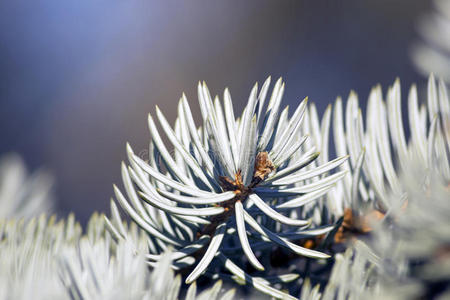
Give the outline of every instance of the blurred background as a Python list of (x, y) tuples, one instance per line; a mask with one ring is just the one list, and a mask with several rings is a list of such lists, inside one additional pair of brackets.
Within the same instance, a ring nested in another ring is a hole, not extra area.
[(357, 92), (361, 101), (365, 101), (372, 86), (380, 82), (385, 89), (397, 76), (401, 78), (402, 94), (406, 96), (409, 85), (416, 82), (420, 89), (426, 82), (426, 68), (415, 68), (411, 58), (412, 44), (422, 40), (416, 26), (426, 13), (435, 9), (428, 0), (393, 0), (363, 1), (359, 0), (291, 1), (239, 0), (215, 1), (145, 1), (79, 0), (75, 1), (41, 0), (28, 1), (4, 0), (0, 2), (0, 154), (14, 151), (21, 154), (30, 170), (43, 166), (55, 176), (56, 211), (64, 215), (72, 211), (84, 223), (94, 210), (103, 211), (108, 209), (113, 183), (120, 183), (120, 162), (125, 159), (125, 142), (130, 142), (136, 152), (145, 153), (148, 143), (147, 115), (157, 104), (171, 121), (175, 120), (177, 102), (184, 90), (198, 116), (196, 85), (199, 80), (206, 80), (212, 94), (222, 95), (225, 87), (230, 88), (236, 111), (241, 110), (255, 81), (261, 82), (270, 74), (274, 80), (282, 75), (286, 82), (285, 104), (297, 105), (306, 95), (317, 104), (320, 113), (339, 95), (346, 98), (351, 88)]

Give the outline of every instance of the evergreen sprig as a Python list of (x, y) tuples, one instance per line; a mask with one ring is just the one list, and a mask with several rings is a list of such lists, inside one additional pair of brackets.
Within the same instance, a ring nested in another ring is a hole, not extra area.
[[(345, 174), (345, 170), (331, 175), (328, 172), (343, 163), (347, 157), (342, 157), (311, 170), (303, 170), (320, 155), (313, 147), (306, 152), (302, 147), (309, 136), (300, 133), (308, 99), (303, 100), (289, 119), (288, 108), (281, 110), (281, 101), (284, 91), (284, 83), (279, 79), (274, 86), (268, 105), (264, 106), (270, 83), (270, 77), (264, 83), (259, 94), (257, 83), (252, 89), (246, 106), (241, 116), (236, 120), (229, 90), (225, 90), (222, 103), (216, 95), (213, 101), (205, 83), (198, 83), (198, 94), (203, 123), (201, 127), (195, 126), (188, 101), (183, 94), (178, 106), (178, 116), (173, 129), (157, 107), (156, 114), (163, 131), (174, 149), (166, 148), (152, 115), (148, 118), (151, 137), (148, 163), (136, 156), (128, 144), (129, 167), (122, 163), (122, 177), (128, 201), (116, 185), (114, 188), (116, 199), (127, 214), (149, 234), (150, 264), (160, 258), (163, 251), (169, 246), (176, 248), (173, 254), (175, 269), (183, 269), (190, 265), (194, 266), (185, 283), (191, 283), (208, 270), (213, 273), (222, 272), (220, 268), (209, 267), (214, 258), (235, 277), (274, 297), (281, 298), (287, 295), (269, 286), (265, 280), (250, 276), (229, 258), (237, 259), (242, 266), (241, 251), (255, 269), (263, 271), (264, 267), (255, 254), (257, 250), (277, 245), (288, 249), (299, 255), (320, 259), (328, 258), (329, 255), (294, 244), (289, 239), (325, 234), (332, 230), (333, 226), (309, 229), (312, 220), (298, 218), (298, 208), (326, 194)], [(113, 233), (118, 231), (110, 221)], [(117, 211), (113, 203), (112, 210)]]

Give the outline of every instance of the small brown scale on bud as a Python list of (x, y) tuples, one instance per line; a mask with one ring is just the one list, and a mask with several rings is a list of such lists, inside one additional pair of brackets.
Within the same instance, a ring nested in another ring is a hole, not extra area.
[(219, 176), (219, 183), (224, 191), (233, 191), (236, 196), (228, 201), (216, 205), (224, 208), (225, 211), (221, 214), (211, 218), (211, 224), (207, 225), (198, 235), (199, 236), (204, 234), (213, 235), (217, 226), (225, 220), (232, 214), (234, 213), (234, 206), (237, 201), (244, 202), (251, 193), (253, 188), (255, 187), (269, 175), (275, 168), (269, 157), (268, 152), (259, 152), (256, 156), (255, 160), (254, 171), (251, 182), (248, 186), (244, 185), (242, 177), (241, 170), (238, 170), (233, 180), (225, 176)]
[(259, 152), (256, 157), (254, 171), (254, 173), (251, 185), (252, 187), (256, 186), (259, 182), (263, 181), (275, 168), (273, 164), (268, 155), (268, 152)]
[[(371, 224), (381, 220), (384, 218), (384, 214), (377, 210), (373, 210), (364, 215), (359, 216), (353, 213), (352, 208), (346, 208), (344, 211), (343, 221), (341, 225), (338, 229), (334, 237), (334, 242), (338, 244), (339, 243), (345, 243), (350, 240), (351, 241), (356, 239), (360, 236), (369, 234), (372, 230)], [(309, 249), (315, 249), (322, 241), (325, 237), (325, 235), (320, 235), (316, 237), (311, 239), (303, 240), (298, 243), (302, 246)]]
[(384, 214), (377, 210), (373, 210), (366, 214), (367, 215), (358, 216), (353, 213), (352, 209), (348, 208), (344, 212), (344, 217), (343, 222), (341, 226), (336, 234), (334, 239), (336, 243), (346, 242), (349, 238), (353, 239), (357, 236), (367, 234), (372, 231), (371, 224), (384, 218)]

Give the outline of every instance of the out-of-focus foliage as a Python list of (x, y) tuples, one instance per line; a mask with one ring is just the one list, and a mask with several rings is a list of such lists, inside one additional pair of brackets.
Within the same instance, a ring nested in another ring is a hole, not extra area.
[[(330, 280), (324, 291), (322, 299), (447, 299), (450, 295), (450, 253), (449, 249), (450, 239), (450, 214), (448, 182), (443, 181), (441, 175), (433, 170), (426, 170), (419, 164), (412, 162), (407, 172), (400, 177), (400, 184), (409, 197), (398, 197), (392, 194), (390, 198), (392, 206), (383, 222), (374, 225), (371, 237), (364, 242), (358, 241), (351, 245), (344, 254), (337, 254)], [(317, 299), (313, 295), (301, 299)], [(310, 288), (307, 284), (303, 288), (309, 293)]]
[[(152, 272), (145, 263), (146, 240), (145, 235), (132, 224), (127, 231), (127, 239), (115, 241), (105, 229), (103, 216), (94, 213), (90, 220), (85, 233), (72, 215), (65, 220), (57, 221), (55, 216), (48, 217), (44, 215), (25, 221), (21, 219), (0, 219), (0, 299), (167, 299), (173, 300), (178, 299), (181, 285), (181, 277), (175, 275), (171, 268), (171, 253), (167, 252)], [(190, 299), (229, 299), (235, 294), (233, 290), (223, 291), (221, 280), (211, 288), (197, 294), (195, 283), (188, 291)]]
[(9, 218), (13, 217), (20, 218), (29, 218), (51, 210), (53, 206), (53, 198), (51, 193), (51, 189), (53, 182), (53, 178), (46, 172), (41, 170), (37, 171), (30, 175), (27, 172), (26, 167), (22, 159), (16, 154), (8, 154), (0, 157), (0, 218)]
[[(337, 100), (335, 108), (334, 131), (336, 150), (340, 156), (349, 152), (351, 159), (340, 168), (351, 168), (351, 175), (337, 184), (336, 192), (327, 194), (328, 206), (314, 207), (315, 211), (329, 212), (338, 217), (346, 208), (351, 209), (353, 216), (363, 219), (374, 210), (378, 212), (379, 218), (366, 218), (364, 226), (371, 232), (350, 245), (345, 254), (337, 254), (329, 282), (324, 290), (322, 299), (430, 299), (434, 297), (448, 297), (450, 289), (450, 204), (450, 174), (449, 170), (450, 138), (450, 107), (446, 85), (441, 81), (437, 87), (434, 78), (429, 76), (426, 104), (418, 99), (416, 87), (412, 85), (408, 97), (408, 113), (409, 129), (402, 120), (400, 86), (398, 79), (388, 90), (385, 103), (382, 96), (381, 87), (374, 88), (369, 98), (365, 127), (355, 94), (351, 93), (347, 102), (345, 122), (342, 118), (341, 99)], [(309, 283), (303, 286), (304, 299), (316, 299)], [(353, 242), (362, 233), (362, 228), (346, 228), (354, 231), (347, 234), (353, 235)]]
[[(383, 96), (382, 86), (374, 87), (369, 96), (365, 115), (360, 107), (357, 94), (352, 90), (344, 107), (341, 97), (337, 99), (334, 106), (327, 109), (320, 123), (314, 104), (310, 106), (307, 118), (313, 141), (324, 156), (334, 150), (338, 156), (350, 155), (350, 159), (339, 166), (339, 171), (348, 171), (343, 180), (338, 182), (335, 189), (328, 193), (325, 201), (313, 202), (301, 217), (313, 216), (313, 220), (318, 224), (326, 224), (344, 214), (345, 209), (351, 209), (354, 216), (362, 216), (375, 210), (384, 214), (392, 205), (391, 200), (393, 196), (405, 197), (405, 188), (399, 178), (407, 169), (411, 162), (418, 164), (425, 170), (432, 169), (439, 173), (444, 182), (450, 182), (449, 150), (450, 140), (450, 104), (445, 83), (441, 80), (436, 84), (434, 77), (429, 77), (426, 99), (420, 99), (416, 86), (412, 85), (407, 96), (402, 100), (400, 81), (396, 80)], [(329, 131), (332, 132), (334, 148), (329, 140)], [(402, 107), (406, 107), (406, 112), (402, 111)]]
[(418, 28), (421, 38), (421, 40), (414, 45), (412, 51), (412, 60), (421, 73), (425, 75), (425, 76), (431, 72), (442, 78), (448, 83), (450, 83), (450, 2), (446, 0), (433, 0), (434, 9), (423, 16), (418, 23)]

